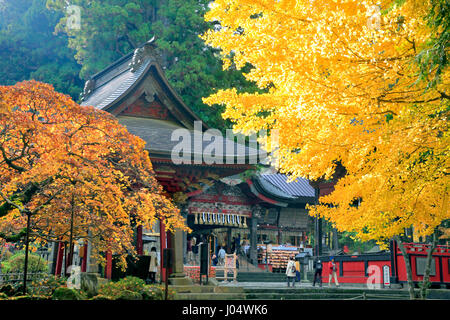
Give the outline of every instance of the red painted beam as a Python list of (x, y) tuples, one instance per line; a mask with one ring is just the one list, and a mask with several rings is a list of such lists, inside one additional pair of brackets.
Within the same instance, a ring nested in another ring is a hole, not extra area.
[(86, 242), (83, 247), (83, 254), (81, 266), (81, 272), (86, 272), (87, 270), (87, 255), (88, 245)]
[(64, 243), (60, 242), (58, 244), (57, 258), (55, 272), (55, 276), (59, 276), (61, 275), (63, 262), (64, 256)]
[(163, 253), (165, 248), (167, 248), (166, 243), (166, 232), (164, 223), (160, 220), (159, 222), (160, 226), (160, 258), (161, 264), (160, 262), (161, 275), (160, 280), (165, 279), (166, 270), (163, 267)]
[(137, 242), (136, 246), (137, 254), (139, 255), (143, 255), (143, 228), (142, 226), (138, 226), (137, 229)]
[(106, 256), (105, 277), (110, 280), (112, 275), (112, 255), (111, 250), (109, 250), (106, 252)]

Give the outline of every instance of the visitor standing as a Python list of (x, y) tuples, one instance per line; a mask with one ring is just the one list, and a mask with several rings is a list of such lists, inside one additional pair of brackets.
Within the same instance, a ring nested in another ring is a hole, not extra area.
[(193, 242), (192, 238), (187, 240), (187, 264), (189, 264), (193, 263), (194, 259), (194, 257), (192, 249), (192, 242)]
[(296, 287), (295, 286), (296, 266), (295, 265), (294, 257), (291, 257), (286, 267), (287, 285), (289, 288), (290, 286), (290, 282), (292, 282), (292, 287)]
[(337, 278), (337, 265), (336, 265), (334, 257), (333, 257), (329, 263), (329, 288), (331, 285), (331, 281), (333, 277), (335, 282), (335, 283), (338, 288), (339, 286), (339, 284)]
[(156, 273), (158, 270), (158, 266), (159, 266), (157, 257), (156, 248), (152, 246), (150, 254), (149, 274), (150, 283), (155, 283), (156, 281)]
[(300, 284), (301, 278), (300, 267), (300, 263), (299, 261), (295, 261), (296, 273), (296, 282), (299, 282)]
[(313, 286), (315, 286), (316, 281), (318, 281), (321, 288), (322, 286), (322, 271), (323, 267), (322, 263), (320, 259), (317, 259), (314, 264), (315, 274), (314, 272), (314, 277)]
[(223, 247), (221, 247), (223, 246), (219, 247), (218, 256), (218, 265), (223, 266), (225, 262), (225, 255), (226, 253)]
[(216, 254), (213, 254), (212, 257), (212, 264), (213, 266), (217, 266), (218, 264), (218, 259)]

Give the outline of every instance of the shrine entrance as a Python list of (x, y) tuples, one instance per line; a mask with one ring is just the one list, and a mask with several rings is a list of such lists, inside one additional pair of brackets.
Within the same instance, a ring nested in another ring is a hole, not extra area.
[(198, 265), (199, 261), (198, 253), (200, 244), (207, 242), (210, 244), (210, 251), (211, 265), (216, 265), (213, 257), (218, 255), (220, 248), (223, 248), (227, 254), (238, 253), (243, 239), (238, 236), (232, 236), (248, 230), (249, 222), (252, 216), (252, 201), (242, 192), (238, 186), (232, 186), (220, 181), (218, 181), (204, 190), (203, 192), (190, 198), (187, 203), (187, 226), (193, 230), (192, 234), (186, 236), (186, 253), (184, 261), (186, 265)]

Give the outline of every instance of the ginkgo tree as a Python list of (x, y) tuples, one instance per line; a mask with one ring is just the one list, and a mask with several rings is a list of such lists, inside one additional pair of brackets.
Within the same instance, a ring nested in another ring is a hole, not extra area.
[[(239, 93), (236, 89), (222, 90), (204, 99), (207, 104), (219, 103), (227, 106), (223, 116), (233, 121), (235, 130), (247, 133), (263, 129), (278, 131), (278, 149), (266, 146), (277, 159), (280, 171), (294, 178), (300, 176), (313, 180), (339, 178), (332, 193), (320, 198), (319, 205), (311, 208), (311, 215), (323, 217), (332, 222), (339, 231), (355, 232), (361, 240), (376, 240), (383, 246), (387, 240), (403, 234), (405, 228), (413, 227), (419, 236), (431, 235), (442, 221), (449, 218), (449, 143), (448, 120), (449, 111), (448, 24), (440, 11), (446, 1), (421, 1), (413, 0), (391, 1), (331, 0), (216, 0), (210, 6), (210, 11), (204, 16), (207, 20), (216, 22), (216, 26), (202, 36), (209, 45), (220, 48), (226, 65), (240, 68), (248, 64), (254, 67), (245, 77), (267, 91), (263, 93)], [(335, 171), (338, 166), (345, 168), (344, 174), (336, 178)], [(428, 19), (440, 15), (442, 19), (431, 25)]]
[(91, 242), (99, 260), (103, 262), (101, 253), (108, 251), (121, 257), (120, 261), (124, 266), (126, 255), (135, 253), (133, 242), (133, 232), (138, 224), (150, 229), (159, 218), (169, 230), (179, 229), (186, 230), (185, 222), (178, 210), (166, 196), (155, 178), (151, 163), (143, 140), (129, 133), (112, 115), (94, 108), (81, 106), (72, 101), (70, 97), (54, 91), (53, 86), (35, 81), (26, 81), (12, 86), (0, 86), (0, 229), (2, 237), (21, 238), (27, 228), (31, 237), (39, 241), (77, 242), (82, 240)]

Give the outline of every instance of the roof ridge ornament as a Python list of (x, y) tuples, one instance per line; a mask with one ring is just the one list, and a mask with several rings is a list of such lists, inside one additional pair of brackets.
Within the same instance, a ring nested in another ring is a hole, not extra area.
[(147, 58), (153, 58), (156, 56), (155, 51), (157, 47), (155, 42), (156, 38), (154, 35), (152, 38), (143, 45), (135, 50), (131, 61), (129, 65), (131, 67), (131, 71), (132, 73), (136, 72), (146, 59)]
[(95, 88), (95, 80), (91, 78), (92, 79), (87, 80), (84, 87), (83, 91), (80, 95), (81, 101), (84, 101), (91, 93)]

